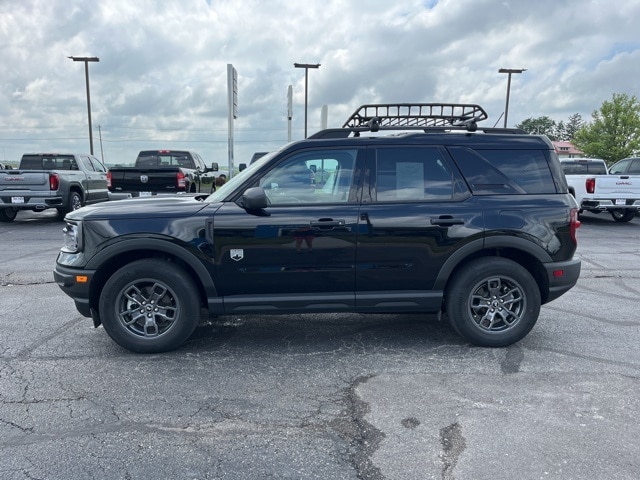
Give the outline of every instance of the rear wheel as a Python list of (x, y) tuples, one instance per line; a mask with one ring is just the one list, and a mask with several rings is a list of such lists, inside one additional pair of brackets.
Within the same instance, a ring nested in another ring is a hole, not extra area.
[(472, 344), (485, 347), (503, 347), (514, 343), (526, 336), (536, 323), (539, 315), (541, 300), (540, 291), (533, 277), (524, 267), (509, 259), (492, 257), (478, 259), (471, 262), (456, 273), (448, 289), (446, 297), (446, 308), (450, 323), (457, 332)]
[(62, 217), (68, 213), (77, 210), (83, 206), (83, 202), (82, 197), (79, 193), (75, 191), (71, 191), (69, 194), (67, 205), (65, 208), (58, 208), (57, 210), (59, 215)]
[(615, 209), (610, 211), (613, 218), (616, 222), (628, 222), (632, 220), (635, 216), (637, 212), (633, 209)]
[(16, 208), (10, 207), (8, 208), (4, 208), (0, 209), (0, 222), (11, 222), (16, 218), (18, 211)]
[(127, 265), (115, 272), (106, 283), (102, 291), (99, 304), (100, 315), (104, 328), (112, 339), (121, 346), (131, 351), (141, 353), (163, 352), (177, 348), (192, 334), (199, 321), (200, 304), (196, 286), (187, 272), (176, 264), (157, 259), (142, 259)]

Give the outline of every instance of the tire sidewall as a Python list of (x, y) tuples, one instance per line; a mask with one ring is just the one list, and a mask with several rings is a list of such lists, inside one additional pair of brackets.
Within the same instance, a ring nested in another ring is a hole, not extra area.
[[(188, 274), (180, 267), (167, 261), (152, 259), (142, 259), (127, 265), (118, 270), (108, 279), (102, 290), (99, 303), (100, 316), (105, 330), (112, 339), (121, 346), (136, 353), (157, 353), (172, 350), (178, 347), (192, 334), (198, 323), (200, 306), (196, 293), (196, 288)], [(121, 294), (128, 286), (143, 280), (151, 280), (160, 282), (169, 288), (175, 296), (179, 305), (179, 312), (170, 329), (158, 337), (150, 339), (139, 336), (131, 332), (120, 322), (117, 311)]]
[(17, 209), (13, 208), (2, 208), (4, 209), (0, 209), (0, 221), (3, 222), (11, 222), (16, 218), (18, 211)]
[[(78, 192), (74, 191), (72, 191), (69, 196), (68, 212), (69, 211), (70, 212), (82, 207), (82, 197)], [(75, 207), (76, 203), (80, 205), (76, 208)], [(76, 200), (76, 199), (79, 200), (76, 202)]]
[(616, 210), (612, 210), (612, 218), (617, 222), (628, 222), (632, 220), (635, 216), (637, 211), (633, 210), (623, 210), (623, 213), (620, 213), (620, 212)]
[[(537, 321), (540, 312), (541, 298), (538, 286), (531, 274), (524, 267), (509, 259), (492, 257), (475, 260), (461, 269), (454, 277), (447, 291), (446, 307), (449, 320), (455, 331), (472, 344), (484, 347), (504, 347), (512, 344), (524, 338), (531, 330)], [(520, 288), (524, 297), (525, 305), (525, 313), (516, 325), (502, 332), (485, 332), (476, 325), (470, 313), (470, 303), (471, 293), (481, 281), (496, 276), (507, 279), (517, 284)]]

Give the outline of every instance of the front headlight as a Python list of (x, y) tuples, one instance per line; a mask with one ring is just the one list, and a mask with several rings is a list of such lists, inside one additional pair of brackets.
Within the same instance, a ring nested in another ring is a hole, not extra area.
[(66, 225), (63, 229), (64, 246), (62, 247), (62, 251), (69, 253), (75, 253), (79, 252), (82, 248), (82, 234), (81, 222), (75, 222), (67, 221)]

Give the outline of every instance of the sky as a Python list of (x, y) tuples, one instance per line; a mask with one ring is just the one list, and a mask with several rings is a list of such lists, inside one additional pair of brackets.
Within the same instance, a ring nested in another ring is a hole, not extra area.
[[(484, 126), (503, 126), (508, 75), (497, 71), (502, 68), (527, 70), (512, 76), (509, 94), (508, 127), (543, 115), (562, 122), (578, 112), (585, 121), (617, 92), (640, 97), (640, 0), (279, 0), (0, 0), (0, 162), (18, 162), (24, 152), (90, 153), (84, 64), (67, 57), (99, 57), (99, 62), (88, 62), (94, 154), (108, 165), (132, 163), (141, 149), (183, 149), (197, 151), (206, 161), (227, 165), (230, 154), (227, 66), (231, 64), (237, 70), (238, 116), (233, 122), (233, 164), (248, 162), (254, 152), (273, 151), (288, 143), (290, 124), (292, 141), (304, 139), (305, 109), (305, 71), (293, 63), (320, 64), (319, 69), (308, 69), (307, 130), (309, 135), (322, 128), (322, 109), (326, 106), (328, 127), (339, 127), (359, 105), (377, 103), (469, 103), (482, 105), (489, 115)], [(292, 121), (287, 118), (287, 91), (292, 86)]]

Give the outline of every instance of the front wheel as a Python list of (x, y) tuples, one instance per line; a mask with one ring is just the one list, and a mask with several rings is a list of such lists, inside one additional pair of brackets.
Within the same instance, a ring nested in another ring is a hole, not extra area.
[(635, 209), (615, 209), (610, 211), (613, 218), (616, 222), (629, 222), (635, 217), (637, 213)]
[(16, 208), (10, 207), (8, 208), (1, 208), (0, 211), (0, 222), (11, 222), (16, 218), (18, 211)]
[(502, 347), (510, 345), (524, 338), (537, 322), (541, 304), (541, 295), (536, 282), (532, 276), (524, 267), (509, 259), (492, 257), (475, 259), (456, 273), (448, 289), (446, 296), (446, 308), (450, 323), (459, 334), (472, 344), (485, 347)]
[(102, 323), (109, 336), (122, 347), (137, 353), (152, 353), (168, 351), (177, 348), (192, 334), (199, 321), (200, 304), (196, 286), (187, 272), (176, 264), (157, 259), (142, 259), (126, 265), (114, 273), (105, 284), (100, 297), (99, 308)]

